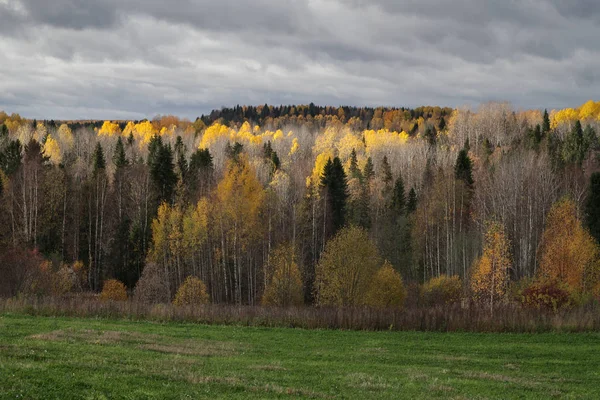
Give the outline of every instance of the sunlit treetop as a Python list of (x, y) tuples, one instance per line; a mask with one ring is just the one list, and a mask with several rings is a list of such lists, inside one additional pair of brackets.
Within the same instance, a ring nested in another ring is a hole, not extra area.
[(102, 126), (98, 131), (98, 135), (101, 136), (106, 136), (111, 137), (115, 135), (119, 135), (121, 132), (121, 128), (120, 130), (119, 124), (111, 122), (112, 121), (104, 121), (104, 122)]

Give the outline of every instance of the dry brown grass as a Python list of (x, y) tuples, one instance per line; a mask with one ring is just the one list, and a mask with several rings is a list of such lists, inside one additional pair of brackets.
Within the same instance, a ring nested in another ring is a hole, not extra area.
[(176, 307), (169, 304), (149, 305), (135, 301), (115, 302), (101, 302), (90, 296), (65, 298), (27, 298), (0, 300), (0, 312), (11, 312), (35, 315), (109, 318), (120, 319), (188, 322), (210, 324), (317, 329), (373, 330), (461, 331), (476, 332), (569, 332), (600, 331), (600, 314), (598, 306), (583, 307), (555, 312), (526, 309), (516, 305), (506, 305), (495, 309), (493, 315), (486, 309), (473, 304), (426, 308), (412, 307), (400, 310), (394, 309), (305, 307), (285, 308), (253, 306), (219, 305), (206, 305), (190, 307)]

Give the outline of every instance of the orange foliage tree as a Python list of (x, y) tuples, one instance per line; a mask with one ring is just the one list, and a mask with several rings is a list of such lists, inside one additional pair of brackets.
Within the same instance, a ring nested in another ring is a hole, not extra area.
[(540, 263), (538, 273), (540, 279), (550, 280), (566, 285), (571, 293), (586, 293), (592, 290), (598, 281), (600, 268), (600, 250), (598, 244), (578, 219), (575, 203), (567, 197), (554, 204), (549, 213), (540, 249)]

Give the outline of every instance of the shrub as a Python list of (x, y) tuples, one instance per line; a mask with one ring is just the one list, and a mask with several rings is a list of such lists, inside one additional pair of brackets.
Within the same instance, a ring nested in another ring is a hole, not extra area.
[(533, 283), (522, 292), (521, 300), (522, 306), (540, 309), (557, 310), (572, 305), (572, 299), (568, 290), (555, 281), (539, 281)]
[(392, 266), (387, 260), (384, 264), (376, 273), (365, 296), (365, 305), (378, 308), (401, 308), (407, 295), (401, 276)]
[(57, 296), (62, 296), (72, 291), (76, 284), (77, 277), (75, 273), (71, 267), (66, 264), (62, 264), (60, 269), (54, 274), (53, 279), (53, 294)]
[(421, 304), (427, 306), (433, 306), (451, 304), (460, 302), (463, 294), (463, 286), (459, 276), (455, 276), (439, 275), (441, 276), (432, 278), (422, 285), (420, 294), (421, 300)]
[(190, 275), (179, 288), (174, 299), (173, 304), (177, 306), (192, 305), (200, 305), (210, 303), (205, 284), (198, 278)]
[(150, 262), (145, 267), (140, 278), (136, 284), (133, 297), (135, 301), (147, 304), (169, 303), (171, 300), (169, 293), (169, 287), (162, 268), (158, 264)]
[(112, 279), (104, 281), (103, 289), (100, 295), (100, 299), (103, 301), (127, 301), (127, 293), (125, 285), (121, 282), (115, 279)]

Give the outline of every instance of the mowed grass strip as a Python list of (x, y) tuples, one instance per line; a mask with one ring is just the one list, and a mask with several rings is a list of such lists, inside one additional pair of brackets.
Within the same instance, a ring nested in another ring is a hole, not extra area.
[(445, 398), (465, 399), (508, 398), (600, 398), (600, 333), (566, 334), (496, 334), (346, 331), (261, 328), (85, 319), (0, 315), (0, 399), (130, 399), (145, 398), (168, 399), (201, 398)]

